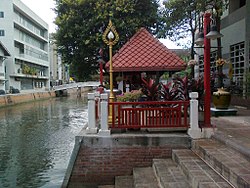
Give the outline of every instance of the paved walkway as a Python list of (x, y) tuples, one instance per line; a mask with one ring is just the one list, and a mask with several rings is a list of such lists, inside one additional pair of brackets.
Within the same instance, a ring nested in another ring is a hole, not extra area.
[(228, 116), (212, 117), (211, 121), (213, 125), (215, 125), (218, 129), (215, 136), (218, 139), (222, 141), (226, 144), (228, 144), (245, 155), (250, 159), (250, 109), (235, 108), (238, 110), (238, 111), (236, 116)]

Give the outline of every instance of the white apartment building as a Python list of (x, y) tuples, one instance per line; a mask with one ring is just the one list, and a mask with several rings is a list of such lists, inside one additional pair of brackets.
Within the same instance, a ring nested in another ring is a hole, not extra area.
[(225, 59), (229, 59), (232, 64), (233, 68), (233, 82), (239, 86), (243, 87), (244, 91), (247, 92), (245, 87), (246, 75), (250, 73), (249, 65), (250, 63), (249, 57), (250, 58), (250, 0), (229, 0), (229, 9), (224, 15), (221, 21), (221, 32), (225, 35), (222, 39), (222, 46), (223, 46), (222, 50), (223, 58)]
[(19, 0), (0, 0), (0, 40), (9, 52), (11, 56), (5, 60), (5, 80), (6, 78), (5, 90), (8, 92), (10, 88), (14, 88), (20, 90), (21, 92), (27, 90), (44, 90), (49, 87), (49, 72), (50, 74), (49, 65), (49, 43), (48, 24), (44, 21), (23, 3)]
[(57, 47), (54, 40), (53, 41), (53, 36), (50, 36), (50, 73), (50, 77), (51, 85), (59, 85), (64, 84), (69, 82), (69, 65), (66, 64), (62, 62), (61, 54), (57, 52)]
[(5, 81), (6, 83), (5, 74), (5, 61), (10, 54), (6, 48), (1, 42), (0, 40), (0, 95), (5, 93)]

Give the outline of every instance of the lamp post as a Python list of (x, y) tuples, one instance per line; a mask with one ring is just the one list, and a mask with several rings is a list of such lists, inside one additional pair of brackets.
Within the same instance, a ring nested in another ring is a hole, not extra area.
[[(211, 17), (211, 13), (206, 12), (203, 16), (204, 16), (204, 34), (201, 30), (199, 33), (198, 38), (195, 42), (198, 46), (202, 46), (204, 43), (204, 95), (205, 93), (204, 102), (204, 126), (207, 127), (211, 127), (211, 118), (210, 120), (211, 114), (211, 109), (210, 111), (211, 105), (211, 93), (210, 74), (210, 49), (214, 47), (210, 47), (210, 42), (211, 38), (213, 40), (222, 37), (223, 35), (217, 31), (216, 27), (213, 24), (211, 28), (210, 26), (210, 22), (212, 21)], [(221, 48), (221, 46), (219, 46), (215, 48)]]
[(99, 64), (100, 78), (100, 84), (102, 87), (103, 83), (103, 62), (104, 64), (103, 55), (103, 50), (104, 49), (100, 48), (99, 53), (99, 61), (98, 59)]
[[(119, 36), (114, 26), (113, 25), (111, 20), (109, 20), (109, 23), (106, 29), (103, 34), (102, 38), (105, 43), (109, 46), (109, 60), (110, 66), (109, 64), (110, 80), (110, 89), (109, 102), (114, 102), (115, 96), (114, 97), (113, 86), (113, 72), (112, 55), (112, 49), (113, 45), (114, 45), (118, 42), (119, 38)], [(112, 121), (112, 107), (113, 106), (109, 105), (109, 113), (108, 122), (111, 123)]]
[(211, 14), (209, 13), (205, 13), (204, 16), (204, 56), (204, 91), (205, 95), (204, 100), (204, 124), (206, 127), (210, 127), (211, 125), (211, 118), (210, 120), (211, 114), (210, 108), (211, 106), (211, 95), (210, 76), (210, 39), (205, 36), (208, 34), (208, 30), (211, 19)]

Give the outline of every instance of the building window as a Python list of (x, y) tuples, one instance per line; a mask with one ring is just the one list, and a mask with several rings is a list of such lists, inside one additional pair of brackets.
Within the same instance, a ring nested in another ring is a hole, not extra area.
[(246, 0), (230, 0), (229, 3), (229, 13), (231, 13), (242, 7), (246, 5)]
[[(211, 74), (213, 74), (214, 75), (216, 71), (216, 63), (217, 55), (217, 51), (214, 51), (210, 53), (210, 68)], [(204, 73), (204, 57), (203, 55), (199, 57), (199, 73), (202, 74)]]
[(4, 18), (4, 12), (0, 11), (0, 18)]
[(240, 5), (238, 6), (242, 7), (246, 5), (246, 0), (240, 0)]
[(230, 46), (230, 59), (232, 63), (233, 69), (233, 81), (234, 81), (236, 85), (241, 86), (243, 85), (244, 65), (245, 67), (244, 54), (244, 42), (240, 43), (233, 45)]
[(4, 30), (0, 30), (0, 36), (5, 36), (5, 31)]

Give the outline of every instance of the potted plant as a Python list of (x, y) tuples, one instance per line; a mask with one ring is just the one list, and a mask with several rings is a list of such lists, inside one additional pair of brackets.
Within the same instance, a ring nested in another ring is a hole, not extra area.
[[(215, 108), (220, 109), (227, 109), (229, 107), (231, 100), (231, 96), (230, 92), (226, 91), (225, 87), (224, 89), (223, 87), (223, 83), (221, 88), (219, 84), (219, 88), (217, 88), (217, 91), (213, 92), (212, 99), (213, 103), (215, 107)], [(222, 83), (221, 79), (222, 80), (224, 76), (224, 74), (222, 73), (222, 69), (223, 65), (227, 63), (227, 61), (223, 59), (219, 59), (216, 61), (216, 65), (218, 68), (218, 79), (219, 83)]]

